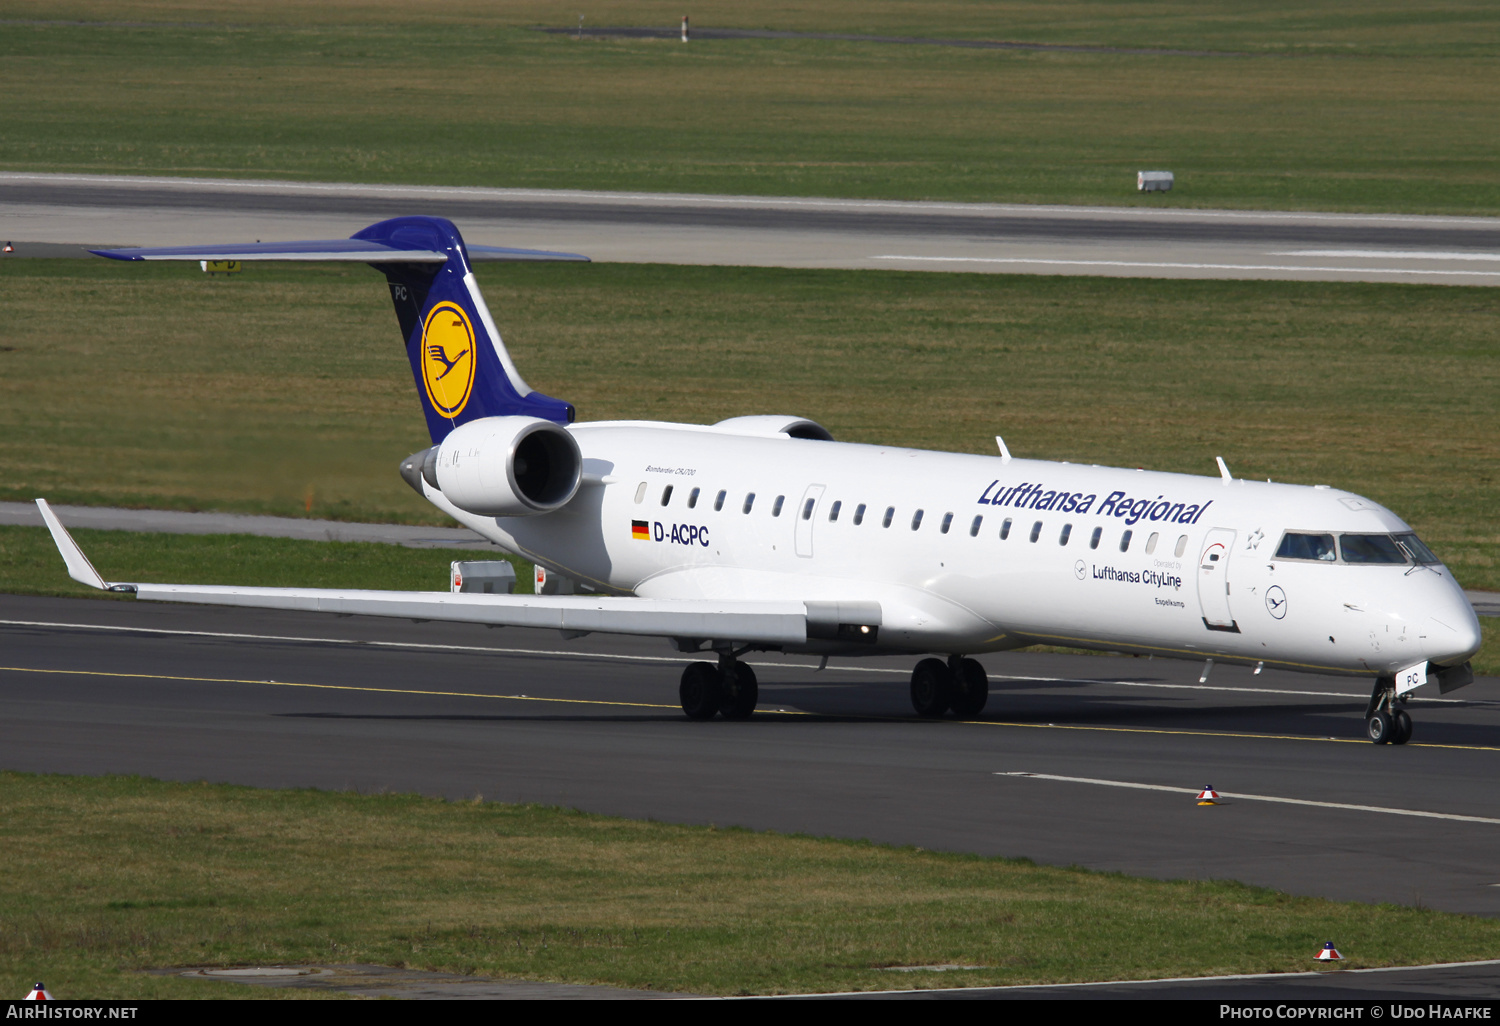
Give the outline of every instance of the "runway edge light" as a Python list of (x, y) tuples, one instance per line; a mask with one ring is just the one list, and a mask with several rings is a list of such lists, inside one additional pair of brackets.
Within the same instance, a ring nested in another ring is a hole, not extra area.
[(1323, 961), (1342, 960), (1343, 956), (1338, 952), (1332, 941), (1325, 943), (1324, 948), (1315, 956), (1315, 960)]
[(52, 995), (46, 991), (43, 983), (39, 981), (34, 986), (24, 1000), (53, 1000)]
[(1196, 798), (1197, 804), (1201, 806), (1212, 805), (1218, 804), (1219, 797), (1216, 791), (1210, 785), (1206, 785)]

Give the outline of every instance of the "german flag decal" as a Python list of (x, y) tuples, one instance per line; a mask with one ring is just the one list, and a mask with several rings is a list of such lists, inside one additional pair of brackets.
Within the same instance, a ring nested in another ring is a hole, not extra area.
[(650, 540), (650, 534), (649, 523), (645, 521), (632, 520), (632, 538), (636, 540)]

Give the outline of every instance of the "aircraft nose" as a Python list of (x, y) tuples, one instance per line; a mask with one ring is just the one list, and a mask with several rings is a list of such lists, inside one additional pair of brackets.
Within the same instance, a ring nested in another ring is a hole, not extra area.
[(1429, 660), (1441, 666), (1460, 665), (1477, 653), (1482, 645), (1481, 629), (1473, 607), (1456, 584), (1445, 602), (1435, 604), (1430, 611)]

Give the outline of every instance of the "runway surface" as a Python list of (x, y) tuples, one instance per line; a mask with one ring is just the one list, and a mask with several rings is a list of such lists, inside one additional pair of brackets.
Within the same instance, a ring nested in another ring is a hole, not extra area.
[[(990, 708), (976, 721), (922, 721), (911, 716), (906, 689), (911, 660), (887, 658), (832, 666), (819, 674), (807, 658), (760, 656), (761, 711), (749, 722), (690, 723), (677, 707), (677, 680), (686, 659), (656, 641), (593, 636), (565, 643), (555, 632), (140, 603), (0, 596), (0, 749), (5, 769), (66, 773), (138, 773), (160, 778), (427, 794), (561, 805), (620, 816), (794, 831), (1033, 859), (1162, 878), (1227, 878), (1341, 900), (1413, 904), (1484, 915), (1500, 915), (1500, 807), (1493, 784), (1500, 761), (1500, 680), (1486, 678), (1451, 696), (1414, 699), (1415, 739), (1405, 747), (1376, 746), (1360, 739), (1366, 688), (1361, 681), (1219, 666), (1204, 687), (1196, 663), (1016, 653), (983, 657), (993, 681)], [(1225, 794), (1225, 805), (1199, 807), (1193, 794), (1206, 784)]]
[[(1151, 205), (1111, 208), (690, 195), (10, 173), (0, 175), (0, 234), (16, 245), (16, 257), (76, 254), (78, 245), (163, 245), (346, 236), (381, 218), (417, 212), (451, 217), (472, 243), (581, 252), (598, 261), (715, 265), (890, 269), (1174, 278), (1227, 278), (1409, 282), (1475, 285), (1500, 284), (1500, 218), (1195, 210)], [(1131, 196), (1132, 181), (1122, 181), (1122, 198)]]

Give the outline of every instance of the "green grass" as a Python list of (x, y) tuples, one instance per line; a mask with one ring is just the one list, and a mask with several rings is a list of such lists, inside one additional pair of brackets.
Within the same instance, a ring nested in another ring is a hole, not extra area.
[(1482, 629), (1483, 645), (1480, 652), (1473, 658), (1472, 663), (1476, 674), (1495, 677), (1500, 677), (1500, 618), (1480, 616), (1479, 621)]
[[(416, 796), (261, 790), (125, 778), (76, 778), (0, 773), (0, 832), (7, 855), (0, 896), (0, 985), (20, 994), (38, 977), (60, 998), (212, 997), (243, 993), (220, 984), (142, 975), (139, 970), (161, 966), (282, 962), (370, 963), (525, 978), (716, 994), (1051, 982), (1307, 970), (1323, 941), (1334, 939), (1350, 968), (1490, 958), (1500, 952), (1500, 922), (1413, 908), (1300, 898), (1230, 882), (1162, 882), (999, 859), (815, 838), (622, 820), (548, 808), (434, 800)], [(886, 966), (947, 963), (990, 967), (935, 976), (879, 971)]]
[[(573, 38), (530, 32), (530, 25), (575, 25), (576, 11), (542, 3), (219, 4), (138, 0), (107, 5), (14, 0), (0, 42), (0, 83), (9, 104), (0, 132), (0, 169), (904, 198), (1485, 213), (1500, 213), (1500, 141), (1491, 116), (1500, 100), (1500, 8), (1475, 0), (1302, 4), (1172, 3), (707, 3), (691, 11), (697, 25), (1198, 49), (1251, 54), (1234, 57), (995, 51), (814, 40), (677, 41)], [(645, 2), (588, 11), (587, 24), (677, 24), (680, 7)], [(1135, 170), (1165, 166), (1178, 174), (1177, 190), (1144, 198), (1133, 192)]]
[[(1500, 590), (1496, 438), (1500, 436), (1500, 344), (1493, 335), (1500, 299), (1495, 290), (1372, 284), (1195, 281), (610, 265), (480, 265), (484, 289), (517, 362), (534, 388), (575, 402), (584, 420), (620, 417), (708, 422), (739, 414), (781, 412), (812, 416), (845, 440), (991, 453), (998, 432), (1019, 456), (1210, 474), (1220, 454), (1239, 477), (1344, 486), (1390, 506), (1414, 525), (1468, 587)], [(434, 523), (438, 515), (397, 477), (397, 461), (429, 444), (381, 279), (367, 268), (258, 266), (235, 279), (208, 279), (192, 267), (73, 261), (0, 262), (0, 302), (7, 315), (0, 353), (0, 497)]]

